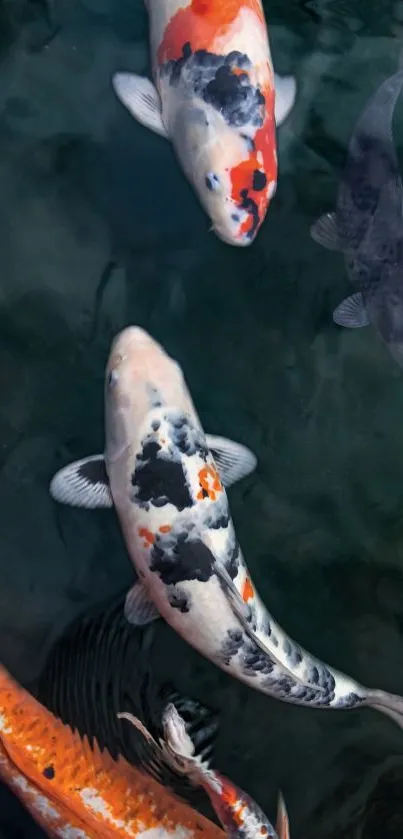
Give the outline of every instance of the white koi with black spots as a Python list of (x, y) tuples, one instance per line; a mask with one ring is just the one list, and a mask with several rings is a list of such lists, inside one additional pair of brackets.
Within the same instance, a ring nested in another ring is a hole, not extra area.
[[(113, 499), (129, 552), (139, 578), (127, 596), (126, 617), (132, 623), (141, 625), (161, 616), (192, 646), (222, 669), (248, 685), (275, 698), (309, 707), (351, 709), (366, 705), (382, 710), (401, 725), (403, 720), (403, 698), (380, 691), (367, 689), (309, 654), (287, 636), (270, 615), (254, 587), (234, 531), (226, 492), (180, 367), (149, 334), (139, 327), (128, 327), (113, 342), (106, 370), (105, 391), (106, 438), (105, 443), (105, 469), (98, 482), (85, 478), (85, 461), (70, 465), (57, 474), (51, 483), (51, 495), (61, 502), (91, 507), (111, 505)], [(102, 456), (88, 461), (90, 469), (96, 463), (104, 468)]]

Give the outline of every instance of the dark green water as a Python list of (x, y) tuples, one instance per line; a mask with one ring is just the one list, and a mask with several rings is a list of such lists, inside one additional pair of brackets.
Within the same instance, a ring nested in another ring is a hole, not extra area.
[[(245, 251), (226, 247), (208, 232), (208, 222), (178, 168), (169, 144), (137, 125), (114, 98), (109, 78), (116, 69), (147, 70), (147, 19), (141, 0), (49, 0), (49, 8), (35, 0), (2, 0), (0, 14), (0, 659), (24, 685), (35, 680), (53, 643), (73, 617), (129, 584), (133, 574), (113, 515), (54, 508), (47, 486), (55, 470), (72, 459), (103, 449), (103, 368), (112, 336), (129, 322), (143, 325), (181, 362), (206, 429), (244, 441), (259, 455), (259, 472), (229, 492), (238, 537), (262, 598), (285, 629), (315, 654), (366, 684), (403, 694), (403, 375), (371, 330), (341, 331), (332, 324), (331, 311), (350, 290), (341, 256), (320, 250), (310, 239), (309, 228), (315, 217), (332, 206), (348, 137), (369, 96), (396, 68), (403, 37), (403, 3), (360, 0), (273, 0), (265, 5), (275, 66), (279, 73), (296, 73), (299, 86), (297, 105), (279, 135), (280, 182), (276, 198), (255, 244)], [(157, 629), (152, 665), (161, 678), (173, 674), (177, 688), (214, 703), (223, 712), (215, 765), (250, 792), (274, 819), (276, 791), (281, 786), (288, 805), (293, 839), (387, 838), (403, 835), (403, 732), (374, 712), (325, 712), (302, 710), (268, 699), (228, 678), (186, 646), (161, 622)], [(7, 790), (0, 789), (0, 837), (6, 839), (42, 836)], [(376, 805), (364, 815), (367, 797), (378, 776), (383, 778)], [(395, 119), (396, 143), (403, 142), (402, 103)], [(397, 764), (392, 781), (386, 772)]]

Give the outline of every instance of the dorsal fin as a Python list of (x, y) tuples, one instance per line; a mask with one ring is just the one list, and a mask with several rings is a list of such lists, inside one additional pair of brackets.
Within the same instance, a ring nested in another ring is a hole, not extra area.
[(179, 694), (171, 683), (158, 683), (151, 673), (149, 640), (152, 628), (138, 630), (130, 626), (124, 618), (125, 592), (118, 596), (92, 609), (72, 623), (50, 653), (38, 683), (36, 694), (39, 701), (82, 736), (86, 735), (91, 745), (96, 742), (102, 750), (106, 748), (115, 759), (121, 754), (129, 763), (144, 769), (198, 809), (207, 812), (204, 797), (185, 777), (179, 776), (165, 767), (163, 773), (155, 773), (149, 765), (150, 753), (140, 735), (116, 717), (123, 709), (139, 717), (157, 740), (162, 736), (162, 715), (167, 703), (173, 702), (184, 719), (197, 751), (204, 760), (212, 755), (218, 724), (218, 715), (195, 700)]

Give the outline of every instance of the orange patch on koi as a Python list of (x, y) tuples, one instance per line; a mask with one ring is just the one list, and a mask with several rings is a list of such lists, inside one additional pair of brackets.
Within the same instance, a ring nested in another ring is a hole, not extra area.
[(162, 533), (167, 533), (171, 531), (172, 529), (170, 525), (163, 525), (159, 527), (159, 531)]
[(150, 531), (146, 528), (142, 527), (138, 529), (138, 533), (140, 537), (144, 538), (145, 542), (145, 546), (153, 544), (155, 541), (155, 535)]
[(239, 799), (237, 790), (230, 787), (226, 787), (223, 791), (222, 796), (229, 807), (230, 807), (233, 819), (236, 824), (241, 827), (244, 822), (244, 815), (247, 808), (244, 802)]
[(247, 603), (249, 599), (253, 597), (254, 595), (254, 589), (250, 580), (249, 577), (246, 577), (243, 585), (242, 594), (242, 599)]
[[(275, 153), (276, 146), (275, 127), (274, 120), (271, 116), (274, 93), (270, 87), (261, 91), (266, 101), (266, 110), (268, 114), (264, 123), (256, 133), (254, 140), (255, 149), (237, 166), (232, 169), (230, 173), (232, 188), (231, 195), (236, 204), (242, 205), (243, 199), (243, 193), (246, 189), (249, 197), (253, 200), (256, 205), (259, 218), (259, 227), (264, 218), (267, 205), (267, 189), (269, 183), (277, 180), (277, 163)], [(253, 183), (255, 169), (264, 172), (267, 180), (267, 186), (262, 190), (254, 190)], [(252, 231), (254, 222), (253, 217), (250, 213), (240, 227), (240, 233), (245, 234)]]
[(219, 776), (221, 781), (223, 785), (221, 794), (224, 801), (232, 808), (237, 804), (238, 799), (238, 795), (234, 787), (229, 784), (224, 782), (223, 776)]
[(199, 484), (201, 488), (197, 495), (198, 501), (208, 497), (211, 500), (216, 501), (216, 493), (222, 492), (223, 490), (222, 484), (217, 470), (211, 466), (205, 466), (200, 470), (198, 475), (199, 479)]
[(263, 11), (260, 3), (255, 0), (243, 0), (241, 7), (239, 0), (193, 0), (187, 8), (181, 9), (172, 17), (167, 26), (161, 43), (157, 52), (158, 63), (180, 58), (185, 44), (189, 43), (192, 51), (203, 49), (211, 51), (215, 40), (225, 34), (239, 14), (241, 9), (249, 9), (256, 14), (262, 26), (265, 26)]

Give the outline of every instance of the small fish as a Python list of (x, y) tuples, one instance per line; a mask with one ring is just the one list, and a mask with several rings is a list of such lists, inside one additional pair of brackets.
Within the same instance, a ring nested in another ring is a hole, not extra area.
[(166, 708), (163, 717), (164, 737), (157, 743), (139, 719), (126, 712), (119, 713), (119, 718), (128, 720), (141, 732), (150, 746), (154, 765), (169, 766), (175, 771), (187, 775), (190, 781), (202, 787), (209, 797), (213, 807), (229, 839), (258, 839), (258, 837), (273, 837), (273, 839), (289, 839), (289, 826), (287, 813), (283, 799), (280, 794), (277, 818), (277, 830), (275, 830), (268, 818), (254, 800), (246, 793), (233, 784), (229, 779), (209, 767), (208, 762), (200, 760), (195, 754), (194, 747), (183, 720), (171, 702)]
[(105, 465), (99, 480), (104, 482), (105, 492), (89, 481), (77, 483), (77, 464), (73, 463), (57, 474), (50, 485), (51, 494), (56, 500), (91, 507), (108, 505), (112, 496), (129, 553), (139, 578), (126, 597), (125, 616), (132, 624), (144, 626), (160, 616), (193, 647), (223, 670), (252, 687), (275, 698), (309, 707), (349, 709), (367, 705), (383, 711), (399, 723), (403, 724), (403, 698), (366, 688), (312, 656), (286, 635), (268, 612), (253, 583), (235, 534), (226, 493), (219, 469), (204, 433), (180, 367), (149, 334), (139, 327), (127, 327), (113, 342), (105, 374)]
[(393, 141), (392, 124), (395, 107), (403, 85), (403, 68), (383, 83), (368, 104), (358, 121), (349, 143), (345, 171), (339, 188), (336, 212), (325, 214), (311, 227), (311, 235), (315, 241), (329, 249), (343, 251), (349, 278), (354, 287), (354, 293), (340, 303), (333, 313), (333, 321), (340, 326), (358, 328), (371, 324), (397, 362), (403, 367), (403, 187)]
[(171, 140), (185, 175), (191, 183), (212, 223), (213, 230), (227, 244), (245, 246), (253, 241), (264, 219), (269, 201), (275, 193), (277, 179), (276, 125), (284, 120), (292, 108), (296, 93), (294, 77), (275, 78), (273, 70), (264, 12), (260, 0), (146, 0), (150, 23), (150, 41), (154, 84), (147, 78), (129, 73), (116, 73), (113, 78), (113, 87), (120, 101), (141, 124)]
[(13, 680), (4, 668), (0, 665), (0, 777), (20, 799), (37, 822), (49, 836), (64, 839), (144, 839), (155, 835), (162, 839), (222, 839), (222, 832), (211, 822), (185, 804), (178, 801), (159, 784), (120, 757), (115, 762), (106, 750), (102, 753), (96, 744), (91, 747), (68, 727), (64, 725)]

